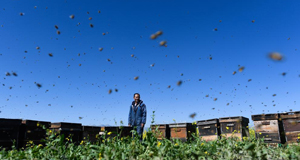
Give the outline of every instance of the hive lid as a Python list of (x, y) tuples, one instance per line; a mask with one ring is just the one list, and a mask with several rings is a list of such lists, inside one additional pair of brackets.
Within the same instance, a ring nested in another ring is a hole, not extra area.
[(6, 125), (4, 126), (11, 125), (21, 125), (22, 121), (21, 119), (10, 119), (0, 118), (0, 125)]
[(279, 118), (279, 114), (275, 113), (277, 114), (263, 114), (253, 115), (251, 116), (253, 121), (266, 120), (278, 120)]
[(300, 118), (300, 111), (296, 111), (292, 112), (289, 112), (280, 114), (280, 117), (283, 119), (293, 119)]
[(213, 119), (203, 120), (197, 121), (197, 125), (202, 125), (215, 124), (219, 123), (219, 119), (215, 119), (217, 118)]
[(169, 124), (170, 129), (171, 128), (180, 127), (186, 127), (192, 125), (192, 123), (173, 123)]
[(236, 116), (234, 117), (225, 117), (219, 118), (219, 121), (220, 123), (225, 122), (242, 122), (249, 123), (249, 119), (245, 117), (241, 116)]
[(41, 127), (43, 125), (48, 128), (49, 126), (50, 128), (51, 122), (45, 121), (30, 120), (22, 120), (22, 124), (26, 125), (27, 126)]

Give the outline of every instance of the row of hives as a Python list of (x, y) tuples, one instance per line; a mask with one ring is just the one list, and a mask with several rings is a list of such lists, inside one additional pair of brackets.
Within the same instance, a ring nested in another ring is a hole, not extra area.
[[(110, 132), (110, 134), (105, 136), (113, 137), (119, 135), (121, 137), (131, 136), (132, 127), (116, 126), (82, 126), (82, 124), (76, 123), (55, 123), (39, 121), (14, 119), (0, 119), (0, 146), (6, 148), (10, 148), (14, 142), (17, 148), (25, 147), (28, 143), (43, 144), (41, 140), (46, 137), (46, 129), (50, 129), (48, 131), (59, 133), (64, 135), (66, 139), (70, 139), (76, 143), (87, 140), (94, 142), (97, 140), (97, 136)], [(184, 141), (192, 138), (192, 133), (196, 133), (197, 128), (200, 136), (205, 140), (209, 141), (218, 139), (225, 136), (226, 137), (235, 136), (243, 140), (243, 137), (249, 137), (249, 129), (248, 127), (249, 119), (244, 117), (227, 117), (223, 118), (197, 121), (197, 124), (187, 123), (183, 123), (161, 124), (151, 125), (151, 128), (159, 140), (163, 137), (169, 139), (180, 139)], [(300, 112), (288, 112), (290, 113), (252, 115), (252, 119), (254, 123), (256, 138), (264, 138), (265, 143), (298, 143), (300, 138)]]
[[(186, 141), (192, 137), (191, 133), (195, 133), (197, 128), (200, 137), (205, 140), (208, 141), (220, 139), (222, 137), (226, 137), (235, 136), (242, 140), (243, 140), (243, 137), (249, 137), (249, 126), (248, 128), (249, 119), (245, 117), (224, 117), (226, 118), (213, 119), (198, 121), (195, 126), (191, 123), (160, 124), (152, 125), (151, 126), (152, 131), (155, 131), (158, 138), (163, 138), (180, 139)], [(266, 143), (299, 143), (300, 137), (300, 111), (296, 112), (293, 112), (277, 114), (270, 114), (252, 115), (252, 119), (254, 123), (255, 134), (256, 138), (263, 138)]]
[[(80, 143), (83, 139), (83, 141), (87, 141), (96, 142), (97, 138), (104, 134), (107, 137), (113, 137), (118, 135), (121, 137), (131, 136), (132, 127), (108, 126), (83, 126), (79, 123), (63, 123), (65, 122), (54, 123), (42, 121), (27, 120), (15, 119), (0, 119), (0, 147), (10, 149), (15, 142), (16, 148), (22, 148), (29, 144), (44, 144), (43, 138), (44, 140), (47, 135), (47, 130), (52, 133), (63, 134), (65, 141), (71, 141), (75, 143)], [(108, 135), (103, 133), (111, 133)]]

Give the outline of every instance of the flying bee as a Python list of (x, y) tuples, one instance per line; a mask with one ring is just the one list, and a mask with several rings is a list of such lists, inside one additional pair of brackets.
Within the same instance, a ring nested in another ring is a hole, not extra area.
[(57, 29), (58, 29), (58, 26), (57, 25), (53, 26)]
[(25, 14), (21, 12), (20, 15), (21, 16), (23, 16)]
[(271, 95), (274, 97), (277, 95), (275, 94)]
[(170, 86), (169, 84), (167, 88), (171, 88), (171, 84)]
[(165, 46), (167, 42), (168, 41), (162, 41), (158, 44), (160, 44), (160, 46)]
[(106, 60), (109, 62), (112, 60), (108, 59)]
[(286, 72), (284, 72), (283, 71), (282, 76), (285, 76), (286, 74)]
[(118, 92), (118, 89), (115, 89), (115, 92)]
[(37, 87), (40, 88), (42, 87), (42, 85), (38, 83), (36, 83)]
[(158, 36), (162, 35), (164, 33), (161, 31), (157, 31), (155, 34)]
[(38, 50), (41, 48), (38, 46), (35, 48)]
[(271, 52), (273, 53), (269, 53), (268, 57), (272, 59), (273, 60), (277, 61), (281, 61), (283, 58), (283, 57), (280, 53), (276, 52)]
[(103, 32), (102, 35), (103, 35), (107, 34)]
[(83, 117), (79, 117), (79, 120), (83, 119)]
[(93, 24), (90, 23), (90, 27), (93, 28), (94, 27)]
[(239, 68), (238, 71), (241, 72), (246, 68), (242, 66), (242, 67)]
[(51, 53), (47, 54), (51, 57), (53, 57), (53, 54)]
[(92, 17), (89, 17), (89, 20), (92, 20)]
[(99, 11), (98, 9), (98, 13), (101, 13), (100, 9)]
[(61, 32), (58, 30), (57, 29), (57, 33), (59, 36)]
[(111, 88), (110, 90), (109, 88), (108, 94), (111, 94), (112, 92)]
[(82, 64), (79, 64), (80, 67)]
[(155, 34), (153, 34), (149, 37), (152, 39), (156, 39), (158, 36)]
[(252, 20), (252, 23), (256, 22), (254, 21), (256, 20)]
[(214, 31), (218, 31), (217, 27), (216, 29), (215, 27)]
[(74, 19), (75, 16), (74, 15), (70, 15), (69, 18)]
[(134, 54), (131, 54), (131, 57), (134, 57)]
[(191, 113), (189, 117), (193, 119), (196, 115), (196, 113), (192, 113), (192, 115)]
[(139, 78), (139, 76), (137, 76), (133, 78), (135, 79), (133, 80), (138, 80)]
[(217, 101), (217, 98), (214, 98), (214, 101)]
[(6, 72), (6, 76), (10, 76), (12, 75), (8, 72)]
[(248, 82), (252, 81), (252, 79), (249, 79)]
[(13, 72), (11, 73), (15, 76), (18, 76), (17, 73)]
[(238, 72), (234, 71), (233, 74), (234, 75)]
[(103, 49), (104, 48), (99, 48), (99, 51), (102, 51)]
[(181, 86), (182, 82), (180, 79), (177, 83), (177, 86)]

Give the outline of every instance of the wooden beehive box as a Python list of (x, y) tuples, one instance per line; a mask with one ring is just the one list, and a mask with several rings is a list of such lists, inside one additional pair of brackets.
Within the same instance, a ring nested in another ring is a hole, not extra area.
[(261, 114), (257, 115), (252, 115), (252, 120), (254, 121), (254, 125), (256, 138), (263, 138), (264, 136), (264, 142), (267, 143), (285, 143), (283, 126), (281, 121), (280, 120), (280, 115), (278, 114)]
[(20, 128), (22, 121), (21, 119), (8, 119), (0, 118), (0, 146), (3, 148), (7, 149), (11, 149), (13, 144), (13, 141), (15, 141), (15, 145), (18, 149), (19, 143), (19, 136)]
[(154, 134), (156, 138), (160, 140), (164, 138), (169, 139), (170, 139), (170, 129), (168, 124), (155, 124), (157, 125), (153, 125), (149, 126), (151, 127), (151, 130)]
[(105, 138), (112, 137), (117, 137), (119, 132), (119, 127), (117, 126), (102, 126), (101, 129), (100, 133), (101, 137), (103, 135), (105, 135)]
[(67, 138), (72, 139), (73, 142), (77, 143), (81, 142), (82, 138), (82, 125), (79, 123), (71, 123), (59, 122), (57, 123), (51, 123), (51, 125), (50, 129), (51, 129), (56, 133), (63, 135), (64, 135), (65, 140)]
[[(35, 144), (44, 144), (41, 140), (46, 138), (46, 129), (50, 127), (51, 126), (51, 122), (42, 121), (28, 120), (23, 120), (20, 129), (20, 147), (26, 147), (26, 143), (27, 145), (29, 141), (32, 141), (34, 145)], [(44, 129), (43, 127), (44, 125)]]
[(199, 135), (203, 140), (207, 141), (211, 141), (216, 140), (220, 138), (220, 126), (219, 119), (208, 119), (210, 120), (205, 120), (197, 121), (198, 131), (199, 131)]
[(192, 138), (192, 133), (195, 133), (196, 131), (196, 126), (191, 123), (172, 123), (174, 124), (169, 124), (170, 132), (170, 138), (173, 139), (179, 139), (183, 141), (184, 142), (188, 140), (191, 140)]
[(82, 137), (84, 141), (89, 141), (93, 143), (96, 142), (98, 137), (101, 130), (101, 127), (95, 126), (82, 126)]
[(239, 116), (237, 117), (229, 117), (219, 118), (220, 125), (221, 135), (227, 137), (233, 137), (231, 136), (237, 137), (241, 140), (243, 140), (243, 137), (248, 137), (249, 135), (249, 128), (248, 130), (249, 119), (245, 117)]
[(120, 137), (131, 137), (132, 135), (131, 130), (134, 128), (127, 126), (119, 126), (119, 133)]
[(285, 114), (281, 114), (280, 116), (282, 120), (285, 133), (285, 139), (287, 143), (299, 143), (300, 141), (300, 111), (295, 111), (297, 112), (289, 112)]

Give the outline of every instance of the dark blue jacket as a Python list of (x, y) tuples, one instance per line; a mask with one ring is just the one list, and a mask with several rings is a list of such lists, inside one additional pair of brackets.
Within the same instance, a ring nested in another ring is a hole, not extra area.
[(141, 99), (139, 103), (137, 106), (136, 112), (134, 109), (135, 105), (134, 107), (135, 102), (133, 101), (132, 105), (130, 107), (129, 115), (128, 120), (128, 124), (132, 126), (140, 126), (142, 122), (144, 125), (146, 122), (146, 114), (147, 116), (146, 106)]

